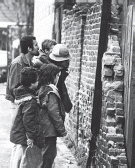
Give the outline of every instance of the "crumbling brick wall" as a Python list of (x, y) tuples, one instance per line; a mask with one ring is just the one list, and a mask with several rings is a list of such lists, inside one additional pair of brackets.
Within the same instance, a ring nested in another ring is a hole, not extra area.
[(96, 161), (97, 166), (98, 165), (103, 165), (107, 167), (123, 166), (126, 168), (127, 166), (127, 158), (125, 149), (124, 134), (124, 121), (123, 98), (123, 86), (124, 88), (123, 79), (123, 75), (124, 75), (123, 71), (124, 69), (122, 63), (120, 44), (120, 31), (119, 27), (120, 23), (120, 19), (118, 13), (119, 13), (118, 8), (119, 7), (112, 3), (112, 7), (111, 11), (112, 11), (110, 26), (110, 33), (108, 37), (108, 47), (106, 52), (104, 53), (102, 61), (102, 82), (103, 86), (102, 109), (101, 122), (100, 133), (97, 139)]
[[(93, 100), (95, 85), (94, 87), (97, 62), (98, 49), (99, 45), (100, 29), (102, 8), (102, 4), (94, 4), (93, 6), (85, 5), (79, 6), (75, 6), (71, 9), (67, 9), (64, 11), (62, 25), (62, 43), (67, 45), (71, 55), (70, 64), (69, 69), (70, 73), (66, 81), (66, 83), (71, 100), (73, 104), (73, 107), (70, 113), (66, 115), (66, 126), (71, 140), (75, 146), (76, 154), (79, 162), (85, 162), (88, 155), (89, 149), (89, 141), (91, 137), (91, 124), (92, 114)], [(125, 149), (123, 129), (124, 120), (123, 101), (123, 67), (121, 59), (120, 39), (118, 34), (119, 30), (119, 12), (116, 5), (112, 4), (111, 12), (110, 33), (108, 37), (108, 47), (106, 52), (104, 53), (102, 63), (102, 80), (103, 86), (102, 109), (100, 133), (97, 139), (96, 145), (97, 145), (96, 155), (95, 156), (97, 165), (111, 166), (122, 165), (127, 166), (127, 161)]]

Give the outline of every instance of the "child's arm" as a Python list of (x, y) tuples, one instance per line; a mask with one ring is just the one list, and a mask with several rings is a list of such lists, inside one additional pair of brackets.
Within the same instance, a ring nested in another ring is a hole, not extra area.
[(47, 105), (48, 109), (48, 113), (49, 117), (55, 128), (62, 136), (65, 136), (67, 133), (65, 129), (65, 127), (61, 116), (60, 115), (59, 107), (58, 104), (58, 100), (57, 96), (53, 93), (50, 93), (48, 99), (48, 103)]
[(36, 115), (38, 111), (38, 107), (36, 101), (31, 102), (27, 101), (29, 102), (26, 102), (24, 107), (23, 108), (22, 112), (24, 113), (23, 118), (23, 123), (25, 127), (27, 136), (29, 140), (30, 139), (33, 140), (38, 137), (41, 131), (41, 127), (37, 121)]

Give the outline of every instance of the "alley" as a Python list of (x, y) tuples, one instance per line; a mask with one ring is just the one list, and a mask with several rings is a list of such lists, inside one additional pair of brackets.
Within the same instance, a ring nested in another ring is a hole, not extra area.
[[(9, 168), (10, 158), (12, 146), (12, 144), (9, 140), (10, 124), (11, 126), (10, 118), (9, 105), (9, 101), (5, 100), (5, 98), (6, 84), (2, 84), (1, 82), (0, 87), (0, 152), (0, 168)], [(62, 139), (58, 139), (57, 146), (57, 156), (55, 160), (55, 162), (53, 168), (77, 168), (81, 166), (77, 166), (77, 163), (74, 157), (71, 153), (70, 151), (63, 142)]]

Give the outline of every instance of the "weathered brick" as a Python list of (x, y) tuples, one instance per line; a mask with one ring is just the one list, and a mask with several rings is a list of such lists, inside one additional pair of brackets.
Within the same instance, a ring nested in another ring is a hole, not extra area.
[(106, 111), (107, 115), (111, 116), (115, 116), (115, 108), (107, 108)]
[(116, 111), (116, 115), (124, 116), (124, 110), (122, 108), (118, 108), (114, 111)]
[(111, 23), (118, 23), (120, 19), (117, 17), (111, 17)]
[(103, 125), (102, 130), (106, 133), (108, 133), (108, 127), (104, 126)]
[(115, 106), (115, 104), (110, 102), (107, 102), (106, 104), (106, 108), (114, 108)]
[(108, 151), (108, 155), (111, 155), (116, 156), (117, 155), (116, 150), (115, 148), (109, 148)]
[(113, 156), (109, 156), (108, 159), (109, 162), (114, 165), (118, 165), (119, 163), (119, 161), (117, 157)]
[(116, 126), (116, 120), (112, 118), (112, 120), (105, 120), (105, 125), (108, 126)]
[(116, 102), (123, 102), (123, 96), (122, 95), (118, 95), (118, 97), (116, 94), (115, 101)]
[(116, 127), (112, 126), (108, 126), (108, 133), (111, 134), (116, 134)]
[[(125, 149), (118, 149), (117, 147), (117, 155), (121, 155), (119, 154), (124, 153), (126, 152)], [(117, 141), (117, 143), (118, 143), (118, 142)]]
[(106, 55), (106, 52), (103, 56), (102, 61), (103, 65), (114, 65), (115, 63), (115, 57), (114, 57), (110, 55)]
[(106, 96), (112, 97), (115, 98), (116, 92), (112, 90), (110, 90), (108, 91)]
[(112, 89), (113, 87), (115, 91), (123, 91), (123, 85), (124, 87), (123, 82), (124, 81), (114, 81), (112, 84)]
[(108, 134), (107, 132), (106, 137), (107, 141), (111, 140), (115, 142), (123, 142), (124, 140), (124, 136), (121, 134), (115, 134), (117, 135), (113, 134)]
[(115, 60), (115, 65), (118, 65), (122, 63), (122, 62), (121, 58), (117, 57)]
[(116, 134), (123, 134), (123, 129), (121, 128), (116, 128)]
[(104, 66), (103, 73), (102, 75), (105, 76), (113, 76), (113, 70), (109, 68), (105, 67)]
[(117, 124), (123, 124), (125, 120), (125, 117), (124, 116), (120, 116), (116, 115), (116, 120)]
[(120, 63), (119, 65), (115, 66), (114, 67), (115, 76), (123, 76), (124, 70), (123, 72), (123, 67)]
[[(116, 142), (116, 147), (119, 149), (125, 149), (125, 146), (124, 142)], [(125, 153), (124, 152), (124, 154), (125, 154)]]
[(117, 158), (118, 158), (120, 163), (123, 164), (127, 164), (127, 157), (125, 156), (117, 156)]
[(116, 35), (111, 35), (112, 40), (114, 41), (118, 41), (118, 36)]
[(121, 108), (122, 110), (124, 106), (123, 103), (119, 102), (114, 103), (117, 105), (115, 107), (117, 108)]

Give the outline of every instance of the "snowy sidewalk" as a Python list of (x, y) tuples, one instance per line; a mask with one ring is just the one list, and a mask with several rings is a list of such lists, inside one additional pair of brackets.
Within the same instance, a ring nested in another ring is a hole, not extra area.
[(82, 168), (79, 166), (77, 166), (77, 162), (76, 162), (75, 158), (71, 152), (67, 147), (66, 145), (62, 140), (62, 138), (58, 138), (57, 141), (57, 155), (55, 159), (53, 168)]

